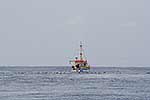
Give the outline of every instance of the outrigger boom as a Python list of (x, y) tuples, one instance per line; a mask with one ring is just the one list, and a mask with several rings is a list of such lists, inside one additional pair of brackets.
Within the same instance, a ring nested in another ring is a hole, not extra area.
[(90, 65), (88, 65), (88, 61), (86, 59), (85, 55), (83, 53), (83, 46), (81, 41), (80, 43), (80, 47), (79, 58), (77, 57), (75, 57), (75, 60), (71, 60), (70, 62), (72, 65), (72, 71), (75, 72), (83, 72), (85, 70), (90, 70)]

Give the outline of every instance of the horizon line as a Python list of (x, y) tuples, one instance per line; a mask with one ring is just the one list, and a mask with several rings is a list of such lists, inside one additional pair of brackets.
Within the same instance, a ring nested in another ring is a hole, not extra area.
[[(0, 65), (0, 67), (71, 67), (68, 65), (64, 66), (66, 65)], [(121, 66), (113, 66), (109, 65), (111, 66), (103, 65), (93, 65), (95, 66), (91, 66), (91, 68), (94, 67), (150, 67), (150, 66), (125, 66), (123, 65), (124, 66), (119, 65)]]

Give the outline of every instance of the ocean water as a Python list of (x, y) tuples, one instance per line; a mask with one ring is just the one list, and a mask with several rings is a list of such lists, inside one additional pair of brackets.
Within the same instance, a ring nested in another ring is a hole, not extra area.
[(8, 67), (4, 66), (6, 67), (0, 67), (0, 100), (150, 100), (150, 68), (146, 67), (139, 68), (135, 67), (128, 67), (124, 68), (114, 67), (95, 67), (90, 70), (90, 72), (84, 73), (71, 73), (71, 68), (69, 67), (43, 67), (45, 66), (37, 67), (29, 67), (24, 66), (12, 67)]

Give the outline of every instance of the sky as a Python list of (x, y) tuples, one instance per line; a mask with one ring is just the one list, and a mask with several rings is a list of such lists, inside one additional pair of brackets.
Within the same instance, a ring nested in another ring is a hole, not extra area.
[(135, 66), (150, 66), (150, 45), (149, 47), (150, 39), (150, 18), (149, 7), (150, 1), (148, 0), (0, 0), (0, 66), (13, 65), (32, 65), (69, 66), (69, 60), (74, 58), (78, 53), (80, 40), (84, 45), (85, 52), (90, 65), (95, 66), (128, 66), (126, 67)]

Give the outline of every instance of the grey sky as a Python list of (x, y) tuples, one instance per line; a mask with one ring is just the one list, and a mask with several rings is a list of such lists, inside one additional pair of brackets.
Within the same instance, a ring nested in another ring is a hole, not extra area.
[(112, 66), (150, 66), (150, 45), (149, 47), (150, 39), (150, 28), (149, 30), (150, 22), (150, 16), (149, 12), (150, 6), (149, 7), (150, 1), (148, 0), (0, 0), (0, 65), (68, 65), (68, 60), (77, 54), (78, 46), (80, 41), (83, 41), (86, 53), (89, 61), (91, 65)]

